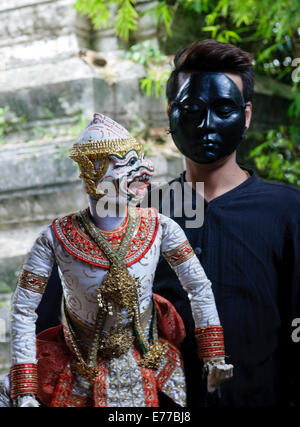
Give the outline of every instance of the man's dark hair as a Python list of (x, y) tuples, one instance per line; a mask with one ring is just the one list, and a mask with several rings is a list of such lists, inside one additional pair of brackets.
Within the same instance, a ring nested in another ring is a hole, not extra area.
[(251, 101), (253, 96), (254, 85), (253, 68), (252, 64), (253, 56), (249, 53), (229, 43), (222, 43), (212, 39), (194, 42), (184, 49), (177, 52), (174, 59), (175, 68), (168, 79), (166, 92), (168, 100), (172, 101), (176, 97), (178, 90), (178, 75), (182, 72), (203, 72), (207, 71), (237, 74), (241, 77), (243, 84), (243, 95), (245, 102)]

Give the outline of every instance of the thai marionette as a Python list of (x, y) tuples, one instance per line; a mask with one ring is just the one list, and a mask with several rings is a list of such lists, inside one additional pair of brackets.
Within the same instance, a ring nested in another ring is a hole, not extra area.
[[(222, 331), (210, 283), (182, 230), (176, 223), (153, 208), (137, 208), (137, 203), (144, 197), (148, 183), (154, 171), (151, 162), (145, 159), (142, 146), (126, 129), (108, 117), (95, 113), (91, 123), (85, 128), (72, 148), (70, 157), (78, 163), (81, 177), (88, 195), (89, 207), (79, 212), (55, 219), (38, 237), (24, 263), (12, 303), (12, 335), (10, 380), (6, 388), (9, 401), (16, 406), (37, 406), (41, 404), (52, 407), (88, 406), (101, 407), (159, 407), (159, 399), (162, 393), (179, 406), (186, 406), (186, 386), (179, 346), (185, 335), (183, 322), (173, 306), (165, 299), (152, 293), (153, 281), (160, 254), (164, 256), (177, 275), (188, 294), (195, 323), (195, 333), (199, 355), (208, 371), (208, 387), (211, 392), (219, 383), (232, 375), (232, 365), (226, 365)], [(36, 311), (56, 260), (63, 288), (62, 325), (42, 332), (36, 337), (35, 331)], [(109, 209), (106, 216), (100, 214), (100, 206), (105, 197), (115, 204), (114, 214)], [(107, 193), (108, 183), (115, 192)]]

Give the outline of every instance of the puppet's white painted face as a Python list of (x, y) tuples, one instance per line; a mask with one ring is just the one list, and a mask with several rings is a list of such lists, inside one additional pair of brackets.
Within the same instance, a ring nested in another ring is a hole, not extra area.
[(106, 188), (107, 193), (107, 187), (106, 183), (108, 182), (112, 183), (119, 198), (119, 202), (130, 202), (136, 204), (143, 199), (146, 193), (149, 182), (154, 172), (153, 165), (151, 161), (145, 159), (143, 151), (140, 156), (135, 150), (131, 150), (123, 157), (116, 155), (110, 155), (109, 158), (110, 159), (108, 169), (101, 179), (98, 185), (101, 189)]

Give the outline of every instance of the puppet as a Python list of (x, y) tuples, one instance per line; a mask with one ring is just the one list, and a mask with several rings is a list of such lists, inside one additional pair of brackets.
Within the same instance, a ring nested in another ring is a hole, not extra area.
[[(13, 299), (12, 310), (12, 361), (9, 394), (14, 406), (39, 406), (40, 402), (46, 406), (58, 407), (79, 406), (117, 406), (146, 407), (159, 406), (162, 393), (179, 406), (186, 406), (185, 378), (179, 348), (184, 335), (183, 322), (173, 306), (166, 300), (152, 293), (152, 285), (157, 264), (161, 252), (172, 268), (189, 296), (194, 319), (198, 353), (208, 373), (208, 388), (211, 392), (223, 381), (231, 376), (233, 367), (225, 363), (223, 335), (210, 283), (182, 230), (175, 222), (152, 208), (137, 208), (137, 204), (144, 197), (148, 183), (154, 171), (151, 163), (145, 159), (141, 144), (129, 134), (127, 130), (105, 115), (95, 113), (92, 122), (82, 131), (69, 156), (79, 165), (81, 177), (88, 195), (89, 207), (79, 212), (55, 219), (37, 239), (25, 261)], [(36, 310), (40, 302), (55, 260), (57, 261), (63, 289), (62, 326), (48, 329), (35, 337)], [(105, 212), (103, 199), (109, 206)]]

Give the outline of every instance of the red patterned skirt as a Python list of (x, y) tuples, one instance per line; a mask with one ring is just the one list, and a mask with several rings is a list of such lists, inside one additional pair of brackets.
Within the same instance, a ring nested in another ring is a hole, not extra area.
[[(93, 383), (92, 400), (74, 393), (73, 388), (74, 378), (71, 368), (70, 362), (73, 356), (66, 344), (62, 325), (42, 331), (37, 337), (38, 383), (38, 398), (45, 406), (60, 407), (73, 406), (80, 407), (91, 406), (102, 407), (109, 406), (106, 383), (107, 365), (108, 361), (103, 359), (98, 362), (98, 374)], [(182, 320), (172, 304), (161, 296), (154, 294), (157, 316), (157, 322), (159, 338), (163, 343), (167, 344), (168, 349), (165, 355), (162, 365), (156, 372), (148, 368), (139, 367), (143, 384), (144, 400), (144, 406), (153, 407), (159, 406), (158, 392), (164, 393), (177, 404), (184, 406), (185, 398), (182, 363), (179, 347), (185, 336), (185, 328)], [(137, 363), (141, 357), (137, 346), (132, 350)], [(181, 390), (176, 390), (177, 386)]]

